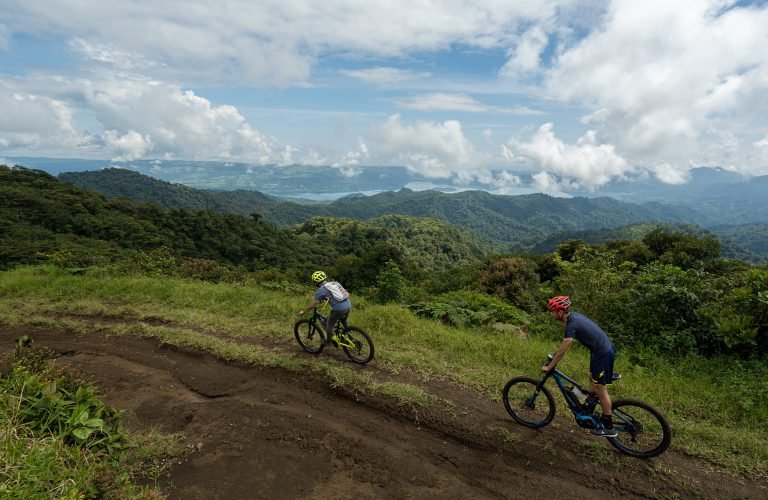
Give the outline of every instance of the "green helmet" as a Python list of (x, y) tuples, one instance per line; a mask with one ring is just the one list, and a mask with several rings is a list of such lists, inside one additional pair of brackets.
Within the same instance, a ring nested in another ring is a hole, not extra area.
[(326, 275), (323, 271), (315, 271), (312, 275), (311, 277), (314, 282), (319, 283), (326, 280), (327, 276)]

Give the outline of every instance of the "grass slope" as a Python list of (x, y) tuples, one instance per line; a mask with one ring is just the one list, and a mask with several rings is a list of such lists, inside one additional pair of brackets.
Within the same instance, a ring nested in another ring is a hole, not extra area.
[[(295, 342), (291, 333), (296, 311), (306, 304), (312, 290), (302, 294), (270, 288), (196, 282), (165, 278), (109, 276), (95, 270), (76, 276), (52, 267), (26, 267), (0, 273), (0, 322), (7, 324), (48, 325), (76, 332), (103, 328), (113, 334), (153, 336), (171, 344), (207, 350), (222, 358), (299, 371), (311, 370), (327, 378), (330, 384), (356, 392), (390, 398), (418, 411), (419, 406), (436, 402), (420, 384), (377, 382), (363, 372), (349, 369), (326, 357), (294, 357), (264, 346)], [(671, 360), (635, 352), (620, 352), (616, 364), (624, 379), (611, 390), (614, 397), (637, 397), (657, 407), (666, 415), (674, 431), (674, 449), (706, 460), (730, 473), (768, 476), (768, 376), (766, 366), (723, 360), (707, 360), (699, 357)], [(417, 317), (398, 305), (378, 306), (356, 298), (352, 322), (365, 327), (376, 341), (378, 366), (388, 371), (413, 373), (419, 381), (449, 379), (497, 399), (506, 380), (517, 375), (538, 376), (538, 367), (556, 345), (556, 339), (519, 338), (487, 330), (456, 329)], [(588, 366), (588, 352), (576, 347), (563, 362), (561, 369), (578, 377)], [(132, 321), (117, 327), (108, 317), (152, 318), (152, 322)], [(187, 326), (181, 330), (164, 328), (163, 321)], [(242, 343), (242, 339), (259, 339), (262, 343)], [(106, 318), (103, 324), (94, 323), (93, 318)]]

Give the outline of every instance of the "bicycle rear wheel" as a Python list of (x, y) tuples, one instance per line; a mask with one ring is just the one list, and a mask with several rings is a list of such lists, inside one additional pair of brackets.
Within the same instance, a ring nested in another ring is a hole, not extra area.
[(364, 330), (358, 327), (352, 326), (348, 326), (342, 333), (342, 339), (351, 343), (353, 347), (344, 346), (347, 342), (342, 343), (343, 350), (351, 361), (360, 364), (365, 364), (372, 360), (374, 356), (374, 345), (372, 340)]
[(313, 354), (320, 353), (323, 349), (324, 332), (307, 318), (297, 321), (294, 327), (294, 331), (295, 337), (300, 346), (306, 351)]
[(641, 458), (650, 458), (660, 455), (667, 449), (671, 442), (671, 430), (664, 417), (653, 407), (641, 401), (633, 400), (618, 400), (613, 402), (612, 409), (614, 428), (617, 432), (617, 437), (609, 439), (610, 443), (625, 454)]
[(518, 377), (510, 380), (505, 386), (502, 393), (505, 408), (515, 421), (530, 428), (537, 428), (545, 426), (551, 422), (555, 415), (555, 401), (549, 390), (542, 386), (540, 390), (536, 390), (540, 381), (531, 378), (523, 377)]

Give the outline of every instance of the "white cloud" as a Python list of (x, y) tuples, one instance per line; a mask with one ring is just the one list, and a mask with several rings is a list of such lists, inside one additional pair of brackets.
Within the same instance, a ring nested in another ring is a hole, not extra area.
[(661, 164), (648, 168), (658, 179), (665, 183), (674, 185), (687, 183), (690, 179), (689, 169), (676, 167), (666, 163), (661, 163)]
[(482, 103), (465, 94), (439, 93), (431, 93), (422, 95), (395, 99), (394, 102), (399, 106), (406, 109), (425, 111), (438, 111), (483, 112), (492, 110), (493, 107)]
[(0, 83), (0, 141), (4, 148), (20, 151), (27, 149), (32, 150), (49, 150), (59, 148), (74, 148), (89, 142), (90, 138), (77, 132), (73, 123), (73, 113), (72, 108), (62, 101), (39, 95), (18, 92), (5, 86)]
[[(332, 166), (337, 167), (349, 167), (358, 166), (365, 162), (369, 157), (369, 149), (361, 137), (358, 141), (358, 146), (357, 150), (350, 151), (344, 154), (340, 160), (332, 163)], [(342, 169), (346, 176), (353, 176), (359, 174), (358, 170), (349, 168), (345, 169)]]
[(757, 173), (762, 174), (768, 174), (768, 135), (760, 140), (753, 143), (754, 155), (756, 159), (756, 163), (760, 164), (762, 166)]
[(546, 47), (549, 40), (549, 36), (541, 26), (534, 26), (522, 35), (513, 48), (508, 51), (509, 58), (499, 72), (500, 76), (507, 78), (516, 78), (522, 74), (533, 72), (540, 69), (540, 60), (541, 54)]
[(399, 115), (393, 115), (384, 123), (373, 128), (371, 132), (371, 141), (375, 146), (371, 148), (375, 155), (375, 159), (392, 164), (404, 164), (409, 168), (426, 176), (436, 178), (447, 178), (455, 175), (460, 179), (470, 178), (475, 174), (471, 171), (478, 166), (482, 160), (472, 144), (463, 134), (460, 122), (453, 120), (438, 122), (421, 120), (412, 125), (402, 123)]
[[(550, 191), (554, 189), (555, 183), (558, 190), (566, 187), (570, 189), (586, 189), (593, 190), (615, 179), (621, 179), (636, 169), (615, 151), (612, 145), (598, 143), (596, 135), (593, 131), (589, 131), (574, 144), (567, 144), (555, 136), (553, 123), (548, 123), (541, 126), (529, 141), (509, 140), (507, 153), (528, 158), (533, 166), (543, 170), (536, 178), (537, 185)], [(561, 180), (556, 183), (555, 176)]]
[(152, 142), (148, 136), (144, 136), (133, 130), (131, 130), (121, 136), (114, 130), (107, 130), (104, 134), (104, 140), (107, 146), (116, 156), (112, 158), (112, 161), (120, 162), (125, 161), (130, 161), (142, 158), (148, 152), (152, 150)]
[[(741, 170), (758, 168), (748, 146), (755, 140), (755, 130), (764, 129), (768, 106), (763, 98), (768, 87), (768, 6), (742, 6), (733, 1), (711, 0), (652, 1), (639, 3), (633, 0), (616, 0), (611, 2), (600, 26), (583, 39), (569, 47), (562, 47), (554, 66), (546, 72), (544, 82), (550, 96), (596, 109), (584, 118), (608, 141), (635, 163), (675, 165), (675, 170), (685, 169), (690, 165), (733, 165)], [(724, 140), (724, 132), (739, 140)], [(715, 143), (723, 143), (724, 148), (708, 147)]]
[(295, 163), (294, 158), (294, 154), (298, 153), (298, 149), (293, 147), (287, 144), (282, 150), (280, 154), (280, 158), (279, 165), (291, 165)]
[(494, 176), (486, 181), (485, 183), (493, 186), (495, 194), (510, 194), (514, 192), (513, 189), (521, 185), (522, 183), (521, 179), (516, 175), (505, 170), (505, 171), (496, 172)]
[[(145, 142), (152, 145), (151, 151), (155, 155), (168, 155), (190, 159), (235, 159), (262, 164), (277, 161), (281, 154), (275, 140), (255, 130), (233, 106), (215, 106), (209, 101), (190, 91), (184, 91), (175, 86), (154, 82), (104, 82), (87, 86), (84, 93), (84, 99), (105, 130), (114, 130), (116, 135), (120, 137), (132, 131), (144, 138)], [(150, 150), (145, 149), (141, 155)]]
[[(19, 32), (40, 33), (68, 36), (73, 33), (90, 45), (96, 47), (108, 45), (111, 51), (119, 51), (163, 63), (155, 69), (217, 80), (235, 81), (240, 84), (283, 85), (305, 82), (319, 55), (330, 53), (384, 57), (398, 57), (415, 52), (447, 50), (456, 45), (485, 49), (504, 47), (510, 44), (521, 25), (551, 17), (562, 0), (535, 2), (520, 0), (490, 0), (482, 3), (396, 0), (384, 2), (285, 0), (231, 0), (226, 3), (195, 1), (180, 4), (173, 2), (103, 0), (97, 3), (62, 0), (31, 2), (24, 0), (7, 0), (3, 7), (7, 25)], [(153, 73), (154, 78), (166, 73)]]
[(160, 65), (153, 61), (149, 61), (140, 55), (121, 50), (114, 47), (109, 44), (92, 44), (80, 38), (75, 38), (69, 41), (70, 47), (75, 51), (80, 53), (86, 59), (115, 67), (122, 70), (127, 70), (144, 69)]
[(469, 112), (487, 112), (508, 113), (520, 115), (538, 115), (542, 113), (523, 106), (514, 108), (505, 108), (483, 103), (466, 94), (460, 93), (429, 93), (419, 95), (399, 98), (392, 101), (401, 108), (420, 111), (446, 111)]
[(389, 67), (374, 67), (370, 68), (357, 70), (340, 70), (342, 74), (376, 85), (393, 85), (411, 81), (426, 79), (430, 77), (432, 73), (426, 72), (418, 72)]

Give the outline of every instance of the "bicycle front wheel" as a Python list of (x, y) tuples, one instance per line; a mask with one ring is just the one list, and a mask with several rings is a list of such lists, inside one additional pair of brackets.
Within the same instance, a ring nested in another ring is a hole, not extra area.
[(538, 428), (548, 425), (555, 416), (555, 400), (549, 390), (542, 386), (541, 389), (537, 389), (539, 381), (531, 378), (523, 377), (512, 378), (505, 386), (502, 395), (505, 408), (515, 421), (530, 428)]
[(320, 353), (323, 349), (324, 332), (319, 328), (309, 319), (304, 319), (298, 320), (294, 326), (294, 331), (295, 337), (300, 346), (307, 352), (314, 354)]
[[(365, 364), (371, 361), (374, 356), (374, 345), (372, 340), (364, 330), (358, 327), (350, 326), (342, 332), (342, 347), (349, 359), (358, 364)], [(351, 347), (346, 344), (351, 344)]]
[(614, 427), (618, 435), (614, 438), (609, 438), (610, 443), (624, 453), (638, 458), (650, 458), (662, 454), (669, 446), (671, 442), (671, 430), (664, 417), (653, 407), (641, 401), (633, 400), (617, 400), (612, 403), (612, 412)]

